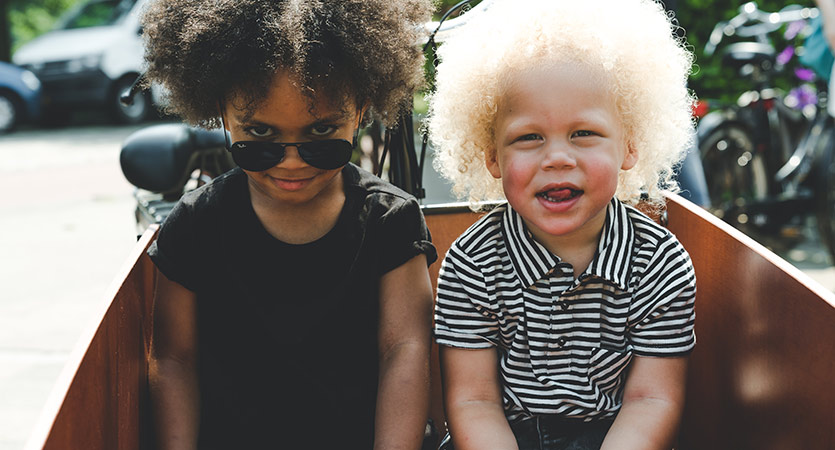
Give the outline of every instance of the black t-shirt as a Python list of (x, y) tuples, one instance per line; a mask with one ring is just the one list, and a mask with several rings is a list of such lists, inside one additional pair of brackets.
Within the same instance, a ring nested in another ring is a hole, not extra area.
[(418, 254), (425, 254), (431, 264), (437, 257), (419, 207), (413, 197), (349, 163), (342, 171), (346, 200), (336, 226), (318, 241), (295, 246), (275, 239), (263, 227), (252, 208), (245, 173), (236, 168), (183, 197), (162, 226), (158, 239), (148, 251), (161, 273), (197, 294), (200, 392), (201, 397), (200, 448), (288, 448), (298, 442), (307, 442), (306, 448), (371, 448), (378, 377), (378, 291), (380, 277)]

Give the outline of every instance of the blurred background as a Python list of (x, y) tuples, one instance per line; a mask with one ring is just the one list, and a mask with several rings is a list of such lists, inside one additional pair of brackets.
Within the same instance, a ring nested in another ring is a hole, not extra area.
[[(0, 286), (0, 450), (22, 448), (71, 349), (96, 312), (105, 305), (111, 282), (125, 262), (137, 236), (148, 223), (158, 220), (183, 191), (203, 183), (211, 173), (204, 166), (160, 167), (171, 172), (172, 182), (144, 184), (147, 180), (126, 178), (119, 158), (126, 140), (140, 136), (169, 139), (173, 150), (180, 138), (205, 143), (204, 156), (223, 168), (225, 152), (218, 144), (218, 135), (192, 130), (157, 112), (161, 97), (158, 91), (139, 92), (130, 106), (118, 101), (142, 71), (142, 45), (137, 13), (145, 0), (0, 0)], [(832, 120), (825, 115), (826, 78), (801, 61), (818, 17), (813, 2), (760, 1), (755, 4), (720, 0), (680, 0), (667, 2), (697, 59), (689, 84), (701, 101), (693, 109), (700, 131), (691, 156), (704, 176), (703, 183), (689, 186), (705, 200), (699, 204), (781, 255), (830, 290), (835, 290), (833, 259), (835, 252), (835, 165), (831, 142)], [(373, 170), (379, 157), (380, 130), (372, 128), (364, 136), (354, 161)], [(431, 169), (424, 172), (425, 204), (451, 200), (447, 186)], [(425, 105), (422, 94), (415, 97), (414, 129), (419, 131)], [(458, 2), (445, 0), (438, 3), (438, 17)], [(431, 57), (426, 70), (431, 80)], [(431, 162), (431, 146), (425, 160)]]
[[(111, 67), (108, 58), (113, 58), (111, 47), (119, 47), (125, 59), (141, 60), (140, 30), (135, 20), (128, 18), (136, 0), (3, 0), (0, 4), (0, 61), (17, 63), (43, 79), (46, 97), (43, 115), (58, 122), (67, 120), (66, 115), (56, 113), (72, 111), (86, 102), (100, 103), (101, 92), (93, 92), (97, 87), (99, 91), (115, 91), (108, 84), (118, 83), (120, 77), (135, 78), (141, 68), (125, 62), (119, 63), (121, 72)], [(691, 78), (691, 86), (700, 98), (732, 101), (751, 86), (745, 79), (738, 77), (733, 68), (723, 64), (720, 57), (704, 57), (704, 48), (715, 25), (736, 15), (743, 2), (730, 2), (722, 0), (670, 0), (665, 2), (669, 10), (674, 11), (688, 43), (692, 46), (697, 58), (697, 68)], [(756, 3), (763, 11), (779, 11), (790, 3), (776, 0), (762, 0)], [(76, 92), (58, 92), (52, 88), (58, 77), (79, 79), (87, 77), (87, 82), (76, 81), (63, 85)], [(794, 86), (790, 76), (776, 77), (778, 87), (788, 90)], [(784, 48), (788, 40), (778, 32), (768, 36), (774, 40), (776, 48)], [(438, 4), (438, 12), (445, 11), (458, 2), (451, 0), (440, 0)], [(142, 120), (146, 112), (138, 111), (127, 117), (116, 117), (117, 120)], [(31, 43), (45, 34), (57, 30), (72, 31), (56, 34), (46, 41)], [(812, 7), (814, 3), (810, 0), (791, 2), (796, 5)], [(89, 77), (106, 75), (110, 80), (100, 79), (95, 84)], [(76, 101), (64, 101), (61, 96), (77, 95)], [(87, 98), (82, 98), (82, 90), (88, 90)], [(122, 33), (113, 28), (122, 28)], [(91, 74), (100, 71), (106, 74)]]

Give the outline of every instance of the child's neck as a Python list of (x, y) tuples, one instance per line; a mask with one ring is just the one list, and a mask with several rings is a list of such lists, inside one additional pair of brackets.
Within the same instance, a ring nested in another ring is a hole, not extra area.
[(328, 187), (330, 192), (323, 192), (312, 200), (301, 204), (283, 203), (270, 198), (250, 186), (250, 196), (252, 205), (256, 215), (267, 232), (277, 239), (285, 243), (298, 245), (313, 242), (324, 236), (336, 225), (346, 199), (342, 181), (340, 177)]

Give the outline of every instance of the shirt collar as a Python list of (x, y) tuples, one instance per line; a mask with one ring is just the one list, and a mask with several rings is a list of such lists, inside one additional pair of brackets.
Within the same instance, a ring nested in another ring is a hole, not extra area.
[[(605, 279), (613, 283), (623, 290), (627, 290), (634, 237), (634, 230), (626, 207), (614, 197), (607, 206), (605, 226), (594, 257), (585, 274)], [(508, 204), (502, 218), (503, 235), (510, 259), (517, 275), (526, 288), (533, 286), (536, 281), (543, 278), (559, 263), (560, 259), (541, 244), (536, 241), (525, 225), (520, 215)]]
[(508, 253), (515, 271), (526, 289), (531, 286), (537, 281), (542, 278), (559, 262), (559, 258), (554, 255), (547, 249), (534, 239), (532, 235), (525, 225), (520, 215), (508, 203), (502, 218), (503, 235)]
[(632, 265), (632, 261), (635, 238), (635, 230), (627, 207), (614, 197), (607, 207), (607, 217), (604, 230), (601, 236), (597, 251), (586, 273), (610, 281), (623, 290), (627, 290)]

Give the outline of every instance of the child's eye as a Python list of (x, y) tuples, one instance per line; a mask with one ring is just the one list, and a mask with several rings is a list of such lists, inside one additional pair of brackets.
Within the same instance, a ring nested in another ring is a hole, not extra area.
[(529, 141), (540, 140), (542, 139), (540, 135), (532, 133), (531, 133), (520, 136), (515, 140), (518, 141)]
[(329, 125), (318, 125), (311, 128), (311, 135), (316, 136), (326, 136), (332, 134), (336, 129), (336, 127)]
[(573, 133), (572, 137), (587, 137), (596, 135), (597, 134), (593, 132), (588, 130), (580, 130)]
[(246, 132), (251, 135), (258, 138), (265, 138), (270, 136), (273, 134), (273, 130), (271, 127), (264, 125), (256, 125), (258, 126), (253, 126), (245, 128)]

